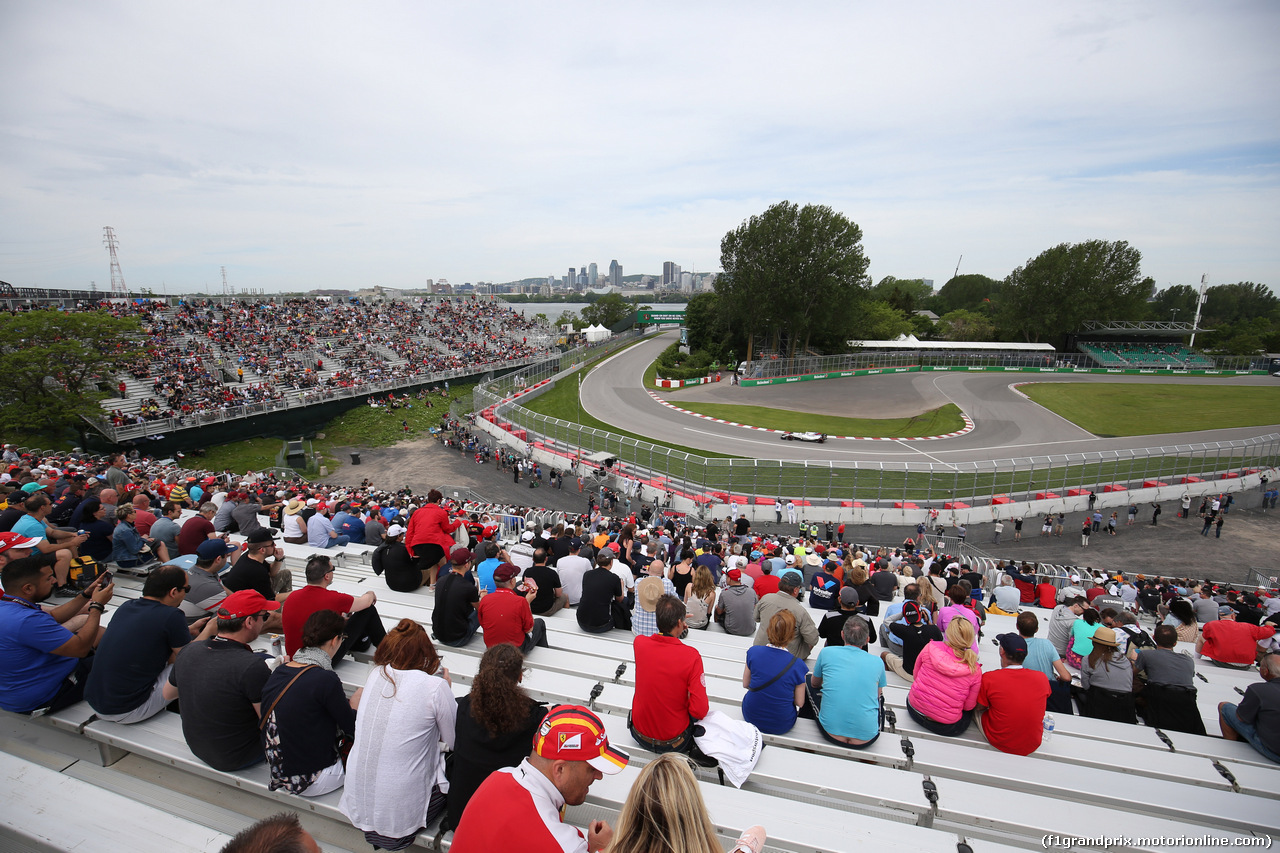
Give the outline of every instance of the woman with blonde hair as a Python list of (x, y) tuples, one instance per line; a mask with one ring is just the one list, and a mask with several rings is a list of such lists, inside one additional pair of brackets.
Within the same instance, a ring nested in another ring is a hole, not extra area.
[(928, 615), (930, 622), (935, 622), (939, 607), (939, 596), (935, 586), (926, 578), (920, 578), (917, 584), (919, 590), (917, 601), (920, 606)]
[(947, 626), (944, 641), (931, 641), (918, 654), (913, 671), (914, 681), (907, 697), (907, 709), (911, 717), (928, 730), (942, 736), (956, 736), (964, 733), (972, 719), (981, 681), (981, 668), (974, 648), (976, 633), (972, 624), (967, 619), (953, 619)]
[(714, 608), (717, 588), (709, 568), (705, 566), (697, 566), (694, 573), (694, 578), (687, 590), (685, 596), (687, 626), (692, 629), (706, 629), (710, 621), (710, 616)]
[(363, 831), (367, 841), (377, 849), (400, 850), (411, 846), (420, 830), (429, 825), (446, 805), (438, 784), (443, 769), (439, 743), (443, 742), (448, 750), (454, 747), (457, 706), (446, 672), (425, 629), (414, 620), (404, 619), (379, 643), (360, 701), (353, 748), (348, 759), (346, 783), (340, 806), (355, 827)]
[[(668, 853), (721, 853), (722, 849), (689, 759), (677, 753), (667, 753), (659, 756), (642, 769), (623, 804), (608, 853), (652, 853), (659, 850)], [(729, 853), (760, 853), (767, 837), (762, 826), (752, 826), (745, 831)]]
[(805, 662), (787, 648), (794, 638), (796, 630), (796, 618), (789, 610), (781, 610), (772, 616), (767, 627), (768, 644), (748, 648), (742, 686), (748, 690), (742, 701), (743, 718), (767, 734), (784, 734), (794, 727), (798, 715), (797, 708), (803, 705), (805, 697), (805, 683), (808, 670)]

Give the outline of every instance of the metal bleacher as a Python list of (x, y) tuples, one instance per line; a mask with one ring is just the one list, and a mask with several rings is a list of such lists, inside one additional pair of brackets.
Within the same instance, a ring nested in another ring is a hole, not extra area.
[[(939, 737), (918, 726), (905, 711), (907, 685), (891, 672), (885, 698), (893, 717), (878, 741), (866, 750), (848, 750), (822, 739), (813, 721), (802, 719), (786, 735), (767, 735), (759, 763), (741, 790), (719, 781), (714, 770), (701, 771), (700, 789), (723, 841), (752, 823), (766, 826), (772, 851), (911, 850), (950, 853), (966, 843), (974, 852), (1042, 849), (1045, 835), (1086, 837), (1077, 848), (1123, 847), (1155, 850), (1171, 835), (1198, 840), (1185, 846), (1250, 845), (1262, 835), (1280, 833), (1280, 770), (1242, 743), (1058, 714), (1056, 733), (1031, 757), (1008, 755), (991, 748), (974, 726), (962, 737)], [(265, 765), (235, 774), (211, 770), (187, 750), (177, 715), (165, 713), (132, 727), (99, 721), (84, 703), (36, 720), (7, 714), (0, 735), (0, 767), (25, 814), (0, 820), (0, 834), (51, 838), (43, 849), (112, 849), (86, 830), (98, 817), (79, 805), (105, 803), (118, 821), (145, 825), (153, 835), (133, 837), (131, 850), (207, 850), (251, 820), (284, 808), (295, 810), (328, 851), (368, 849), (337, 808), (340, 792), (313, 799), (268, 791)], [(546, 618), (550, 648), (531, 651), (523, 687), (540, 701), (589, 704), (601, 714), (612, 740), (632, 755), (632, 768), (594, 783), (585, 805), (569, 809), (565, 820), (580, 826), (599, 816), (614, 822), (640, 767), (655, 757), (632, 740), (626, 724), (636, 682), (631, 632), (581, 633), (571, 610)], [(393, 593), (371, 572), (367, 545), (327, 550), (335, 558), (335, 589), (355, 594), (376, 590), (379, 612), (388, 627), (407, 617), (430, 626), (432, 592)], [(702, 653), (712, 707), (740, 720), (742, 665), (752, 638), (728, 635), (714, 624), (686, 639)], [(1200, 665), (1200, 706), (1209, 731), (1216, 731), (1216, 704), (1233, 699), (1258, 675)], [(455, 695), (466, 695), (485, 647), (479, 638), (465, 648), (441, 648)], [(365, 683), (371, 665), (367, 655), (335, 667), (349, 693)], [(73, 799), (70, 808), (43, 812), (25, 804), (33, 797)], [(117, 581), (117, 600), (140, 596), (140, 580), (122, 574)], [(302, 561), (317, 549), (284, 545), (298, 583)], [(1013, 629), (1013, 617), (989, 616), (985, 636)], [(983, 667), (998, 667), (994, 646), (984, 639), (980, 650)], [(418, 838), (417, 847), (433, 846), (435, 826)], [(195, 803), (215, 804), (221, 811), (193, 809)], [(73, 844), (81, 831), (94, 841)], [(32, 755), (44, 756), (44, 767), (32, 763)]]

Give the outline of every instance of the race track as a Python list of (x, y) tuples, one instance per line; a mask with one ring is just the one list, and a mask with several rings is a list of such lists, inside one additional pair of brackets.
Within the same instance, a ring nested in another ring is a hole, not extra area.
[(662, 349), (675, 340), (675, 332), (663, 332), (606, 360), (589, 373), (581, 387), (583, 408), (595, 418), (639, 435), (687, 447), (744, 457), (843, 462), (907, 461), (953, 463), (1203, 443), (1251, 438), (1280, 431), (1280, 425), (1118, 438), (1098, 438), (1019, 394), (1010, 386), (1035, 381), (1068, 382), (1219, 384), (1224, 382), (1280, 388), (1280, 379), (1262, 375), (1236, 378), (1098, 375), (940, 372), (892, 374), (752, 387), (735, 386), (726, 381), (679, 391), (665, 398), (677, 406), (686, 401), (754, 405), (850, 417), (903, 417), (917, 414), (952, 401), (974, 422), (974, 429), (956, 437), (927, 440), (830, 439), (823, 445), (781, 441), (778, 434), (725, 424), (672, 410), (651, 398), (642, 385), (642, 373)]

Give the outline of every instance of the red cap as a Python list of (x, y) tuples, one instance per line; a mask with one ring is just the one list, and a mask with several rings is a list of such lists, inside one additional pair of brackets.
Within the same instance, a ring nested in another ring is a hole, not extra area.
[(533, 747), (537, 754), (548, 760), (585, 761), (604, 774), (611, 775), (619, 773), (629, 763), (629, 755), (609, 745), (605, 728), (600, 718), (583, 706), (560, 705), (552, 708), (543, 720), (534, 738)]
[(224, 619), (243, 618), (265, 611), (279, 610), (281, 606), (279, 602), (266, 599), (258, 591), (251, 589), (236, 591), (228, 596), (218, 605), (217, 616)]

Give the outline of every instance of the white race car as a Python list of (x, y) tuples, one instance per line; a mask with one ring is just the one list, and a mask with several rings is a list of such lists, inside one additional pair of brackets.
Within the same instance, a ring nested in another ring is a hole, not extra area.
[(784, 432), (781, 436), (781, 440), (796, 440), (808, 442), (823, 443), (827, 440), (827, 434), (815, 432)]

